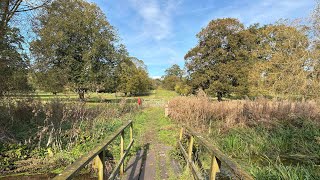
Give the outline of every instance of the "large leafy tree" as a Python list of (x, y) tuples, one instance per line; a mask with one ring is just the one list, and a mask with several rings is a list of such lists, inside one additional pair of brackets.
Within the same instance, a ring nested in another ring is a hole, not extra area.
[(300, 28), (284, 24), (278, 24), (274, 25), (270, 25), (260, 28), (258, 34), (260, 40), (257, 49), (259, 55), (250, 74), (251, 90), (254, 94), (266, 94), (274, 96), (277, 95), (293, 96), (302, 95), (307, 95), (311, 82), (308, 77), (310, 73), (311, 61), (308, 50), (309, 44), (309, 40), (302, 28)]
[(252, 49), (254, 49), (256, 44), (256, 37), (251, 29), (246, 30), (243, 24), (236, 19), (228, 18), (223, 19), (219, 19), (211, 21), (208, 26), (204, 28), (197, 34), (198, 44), (185, 55), (186, 67), (189, 74), (192, 85), (194, 89), (200, 88), (204, 90), (209, 94), (216, 95), (219, 101), (221, 100), (223, 96), (232, 93), (240, 95), (244, 95), (248, 94), (249, 90), (247, 78), (248, 74), (253, 58), (252, 53)]
[[(112, 80), (115, 75), (115, 68), (118, 64), (116, 42), (117, 44), (117, 36), (114, 28), (110, 25), (102, 11), (94, 4), (91, 4), (83, 0), (55, 0), (48, 6), (42, 9), (42, 13), (37, 17), (34, 23), (34, 31), (39, 37), (31, 43), (31, 51), (35, 58), (35, 71), (42, 74), (41, 78), (53, 76), (56, 72), (57, 76), (63, 75), (67, 86), (74, 89), (78, 92), (81, 99), (84, 98), (84, 89), (99, 89), (108, 85), (115, 87)], [(47, 79), (45, 82), (51, 83)]]
[(3, 93), (8, 92), (21, 91), (25, 91), (31, 89), (27, 82), (27, 75), (28, 71), (29, 61), (26, 55), (22, 53), (23, 49), (22, 45), (23, 41), (23, 37), (20, 35), (19, 30), (15, 28), (11, 28), (7, 27), (7, 30), (4, 37), (0, 43), (0, 97)]

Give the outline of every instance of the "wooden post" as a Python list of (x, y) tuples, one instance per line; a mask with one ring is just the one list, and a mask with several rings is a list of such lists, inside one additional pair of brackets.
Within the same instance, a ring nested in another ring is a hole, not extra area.
[(192, 160), (192, 154), (193, 146), (194, 138), (192, 134), (190, 137), (189, 147), (188, 156), (188, 157), (191, 162)]
[(98, 170), (98, 178), (99, 180), (103, 180), (104, 178), (105, 176), (106, 178), (105, 169), (105, 148), (100, 154), (96, 156), (95, 161), (95, 166)]
[(130, 143), (133, 139), (133, 123), (131, 123), (130, 128)]
[[(123, 157), (124, 153), (124, 129), (121, 133), (120, 146), (120, 159)], [(120, 176), (123, 176), (124, 172), (124, 163), (121, 163), (120, 170)]]
[(210, 180), (215, 180), (216, 174), (218, 172), (220, 172), (219, 165), (215, 156), (213, 154), (212, 156), (210, 172)]
[(181, 141), (182, 140), (184, 128), (182, 126), (180, 130), (179, 140)]
[(165, 117), (168, 117), (169, 115), (169, 107), (167, 103), (165, 106)]

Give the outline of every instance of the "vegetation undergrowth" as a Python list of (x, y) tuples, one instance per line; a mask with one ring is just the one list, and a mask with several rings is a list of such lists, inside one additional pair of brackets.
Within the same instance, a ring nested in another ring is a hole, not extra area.
[(226, 101), (222, 102), (211, 101), (202, 93), (195, 97), (178, 97), (169, 102), (169, 111), (170, 117), (180, 123), (186, 124), (207, 135), (210, 140), (223, 152), (235, 160), (248, 172), (257, 179), (320, 179), (319, 169), (320, 161), (320, 131), (319, 114), (320, 106), (314, 101), (298, 101), (258, 99), (253, 101), (249, 100)]
[[(124, 99), (117, 103), (105, 103), (97, 105), (88, 105), (82, 102), (72, 103), (67, 103), (57, 99), (45, 103), (33, 99), (19, 100), (8, 98), (2, 100), (0, 104), (0, 125), (1, 130), (0, 149), (0, 173), (3, 175), (23, 173), (49, 173), (47, 172), (57, 173), (61, 172), (66, 166), (91, 149), (106, 137), (111, 135), (116, 130), (125, 122), (132, 118), (133, 113), (138, 111), (136, 104), (128, 103)], [(117, 151), (116, 146), (111, 146), (110, 151)], [(120, 153), (111, 153), (115, 155)]]

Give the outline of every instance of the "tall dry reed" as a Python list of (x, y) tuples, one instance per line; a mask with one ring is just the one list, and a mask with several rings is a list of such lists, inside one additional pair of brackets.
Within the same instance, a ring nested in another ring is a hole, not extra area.
[(222, 127), (225, 129), (238, 125), (250, 126), (258, 124), (263, 124), (267, 126), (272, 126), (282, 122), (292, 122), (296, 123), (303, 120), (311, 120), (320, 123), (320, 109), (318, 105), (315, 101), (300, 101), (278, 100), (271, 100), (264, 98), (258, 98), (255, 100), (234, 100), (219, 102), (210, 100), (203, 91), (200, 91), (197, 96), (185, 97), (179, 97), (175, 98), (169, 102), (169, 116), (180, 123), (183, 124), (201, 129), (208, 129), (211, 124), (218, 121), (222, 123)]

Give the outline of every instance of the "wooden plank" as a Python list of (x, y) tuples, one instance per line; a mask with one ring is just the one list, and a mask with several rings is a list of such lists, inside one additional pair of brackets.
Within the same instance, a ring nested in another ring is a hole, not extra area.
[(129, 122), (118, 129), (114, 135), (105, 139), (101, 145), (97, 146), (86, 154), (77, 159), (76, 161), (68, 166), (67, 167), (61, 174), (57, 175), (54, 179), (57, 180), (61, 180), (70, 179), (81, 169), (85, 166), (104, 150), (120, 133), (132, 123), (132, 121), (129, 121)]

